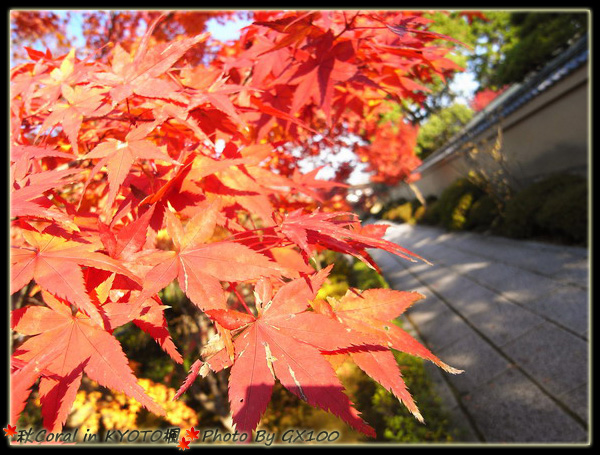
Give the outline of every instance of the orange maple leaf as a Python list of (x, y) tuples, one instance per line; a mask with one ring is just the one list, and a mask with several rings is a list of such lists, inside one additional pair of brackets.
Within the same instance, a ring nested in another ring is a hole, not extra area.
[(106, 203), (106, 210), (111, 208), (121, 186), (130, 172), (132, 166), (136, 159), (159, 160), (173, 164), (179, 164), (169, 156), (164, 147), (158, 146), (146, 138), (156, 124), (152, 123), (142, 125), (130, 131), (122, 141), (114, 138), (110, 138), (100, 143), (85, 156), (85, 158), (101, 158), (88, 178), (88, 183), (104, 164), (107, 170), (109, 188), (108, 199)]

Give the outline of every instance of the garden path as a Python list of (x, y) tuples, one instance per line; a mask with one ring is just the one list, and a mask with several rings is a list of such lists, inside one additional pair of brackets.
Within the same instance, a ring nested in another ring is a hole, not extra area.
[(409, 262), (381, 250), (371, 252), (391, 287), (400, 290), (416, 290), (427, 296), (406, 312), (405, 317), (415, 335), (445, 363), (466, 371), (459, 375), (448, 374), (428, 362), (428, 367), (454, 422), (461, 430), (457, 443), (589, 443), (590, 349), (588, 249), (569, 247), (463, 232), (451, 232), (428, 226), (390, 223), (385, 238), (399, 244), (430, 261), (433, 265)]

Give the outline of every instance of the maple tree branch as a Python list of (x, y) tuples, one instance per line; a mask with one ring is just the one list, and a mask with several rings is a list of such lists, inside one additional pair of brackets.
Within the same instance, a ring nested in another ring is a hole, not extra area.
[(254, 316), (254, 314), (247, 305), (244, 299), (240, 294), (237, 288), (235, 283), (229, 283), (229, 287), (248, 313), (253, 316)]
[(15, 301), (13, 310), (15, 310), (21, 308), (27, 299), (31, 290), (35, 284), (35, 283), (32, 279), (28, 284), (20, 293), (18, 299)]
[(359, 16), (360, 12), (357, 12), (350, 21), (348, 24), (347, 20), (346, 15), (344, 11), (344, 20), (345, 22), (344, 29), (336, 35), (333, 39), (333, 41), (337, 40), (342, 34), (349, 30), (357, 17)]
[(113, 11), (110, 14), (110, 22), (106, 36), (105, 44), (101, 48), (99, 56), (102, 59), (111, 46), (110, 45), (112, 38), (113, 32), (115, 28), (117, 13)]
[(34, 252), (36, 252), (39, 251), (33, 248), (20, 245), (11, 245), (11, 248), (18, 248), (28, 250)]
[(86, 117), (82, 121), (86, 121), (107, 120), (134, 123), (138, 121), (141, 122), (152, 122), (156, 120), (153, 118), (147, 119), (136, 116), (126, 115), (124, 114), (120, 117), (116, 117), (105, 115), (106, 116)]
[(255, 67), (250, 67), (250, 68), (247, 74), (241, 84), (242, 85), (244, 86), (251, 80), (253, 72), (254, 72), (253, 69)]
[[(131, 120), (131, 116), (132, 117), (130, 112), (129, 97), (127, 97), (126, 99), (127, 113)], [(134, 117), (131, 122), (132, 124), (133, 122), (133, 126), (137, 126), (136, 120)]]
[(354, 27), (353, 30), (369, 30), (388, 29), (388, 27), (382, 26), (357, 26), (359, 27)]
[[(210, 374), (205, 377), (206, 381), (210, 390), (210, 396), (201, 390), (193, 395), (204, 407), (208, 411), (214, 413), (226, 428), (231, 428), (231, 416), (226, 405), (227, 401), (226, 398), (228, 389), (227, 384), (228, 382), (226, 378), (224, 379), (221, 373)], [(211, 324), (209, 319), (203, 312), (197, 315), (196, 320), (200, 334), (201, 339), (201, 343), (204, 347), (208, 342)], [(207, 358), (203, 356), (203, 360), (206, 361), (211, 357)]]

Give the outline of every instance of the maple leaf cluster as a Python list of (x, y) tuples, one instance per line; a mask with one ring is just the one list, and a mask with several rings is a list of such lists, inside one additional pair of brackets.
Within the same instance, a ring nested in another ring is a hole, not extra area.
[(414, 151), (417, 143), (418, 126), (402, 122), (392, 126), (390, 122), (385, 122), (377, 130), (369, 146), (360, 148), (358, 154), (368, 165), (368, 169), (373, 172), (371, 178), (372, 182), (379, 182), (394, 185), (403, 181), (409, 183), (420, 177), (411, 173), (423, 162), (413, 153), (406, 153), (406, 150)]
[(470, 107), (476, 112), (480, 112), (509, 87), (505, 86), (497, 90), (491, 89), (486, 89), (479, 91), (475, 94), (473, 98), (470, 102)]
[[(275, 379), (307, 403), (328, 410), (370, 437), (375, 433), (353, 407), (328, 360), (345, 355), (397, 396), (418, 419), (423, 420), (403, 381), (390, 349), (397, 349), (428, 359), (450, 372), (456, 373), (391, 321), (422, 297), (417, 293), (387, 290), (353, 291), (340, 300), (316, 301), (316, 296), (330, 269), (315, 271), (310, 260), (322, 248), (351, 255), (377, 268), (367, 249), (379, 248), (414, 262), (423, 258), (383, 238), (385, 226), (362, 226), (358, 217), (345, 209), (339, 183), (316, 180), (316, 172), (302, 174), (295, 169), (289, 146), (306, 144), (316, 135), (333, 144), (338, 124), (348, 131), (373, 131), (366, 119), (374, 119), (388, 100), (421, 99), (422, 83), (456, 69), (444, 55), (448, 50), (432, 44), (442, 36), (425, 31), (425, 22), (416, 12), (258, 11), (238, 41), (223, 48), (210, 65), (189, 63), (185, 55), (208, 39), (207, 33), (180, 35), (167, 42), (152, 34), (167, 15), (157, 16), (140, 39), (127, 49), (116, 42), (105, 55), (78, 58), (74, 49), (61, 57), (28, 48), (29, 61), (11, 69), (10, 140), (11, 294), (21, 297), (11, 314), (11, 328), (18, 334), (11, 358), (11, 424), (16, 422), (37, 382), (45, 427), (58, 432), (66, 422), (84, 374), (101, 385), (126, 394), (159, 416), (165, 412), (141, 387), (114, 332), (129, 321), (148, 333), (173, 361), (182, 364), (182, 357), (171, 337), (159, 292), (175, 281), (197, 310), (210, 318), (218, 335), (193, 365), (177, 396), (185, 392), (197, 377), (230, 368), (229, 401), (235, 425), (239, 431), (252, 432), (266, 408)], [(229, 296), (241, 283), (254, 289), (254, 303), (232, 305)]]

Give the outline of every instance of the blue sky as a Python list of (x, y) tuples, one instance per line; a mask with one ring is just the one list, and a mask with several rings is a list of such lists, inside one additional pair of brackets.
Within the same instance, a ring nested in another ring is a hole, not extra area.
[(240, 34), (240, 30), (245, 26), (250, 24), (250, 21), (244, 21), (240, 20), (234, 21), (229, 21), (225, 24), (219, 24), (216, 20), (212, 19), (207, 22), (207, 28), (213, 37), (214, 38), (220, 41), (224, 41), (231, 40), (239, 38)]
[[(212, 19), (207, 22), (208, 30), (214, 38), (220, 41), (224, 41), (236, 39), (240, 36), (240, 29), (247, 25), (251, 22), (249, 21), (240, 20), (232, 21), (228, 21), (224, 24), (219, 23), (216, 19)], [(79, 13), (85, 10), (55, 10), (54, 12), (61, 17), (65, 17), (69, 11), (71, 19), (68, 24), (67, 33), (71, 40), (74, 48), (82, 48), (84, 44), (82, 33), (82, 17)]]

